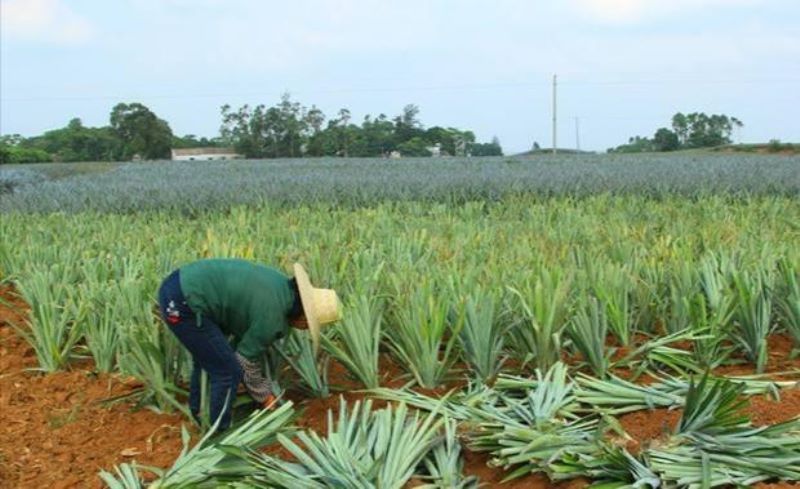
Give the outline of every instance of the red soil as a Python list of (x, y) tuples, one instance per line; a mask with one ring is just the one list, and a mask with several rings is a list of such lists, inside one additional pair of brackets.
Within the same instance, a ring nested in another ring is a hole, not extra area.
[(644, 449), (664, 438), (673, 432), (681, 416), (681, 410), (670, 410), (661, 408), (661, 409), (638, 411), (622, 415), (619, 419), (620, 423), (625, 431), (633, 440), (622, 440), (622, 442), (631, 453), (638, 453)]
[[(776, 380), (797, 380), (800, 369), (800, 357), (796, 358), (791, 358), (791, 353), (794, 346), (794, 341), (790, 335), (781, 333), (771, 335), (768, 339), (768, 358), (765, 372), (773, 374), (769, 376)], [(753, 365), (748, 363), (744, 357), (740, 355), (733, 358), (741, 362), (740, 364), (721, 367), (715, 370), (716, 374), (729, 376), (742, 375), (753, 375), (756, 373)]]
[(753, 424), (757, 426), (761, 426), (774, 424), (786, 421), (800, 416), (800, 389), (795, 388), (791, 389), (785, 389), (780, 391), (780, 399), (776, 401), (766, 396), (756, 396), (750, 398), (750, 406), (745, 410), (750, 416)]
[(9, 325), (14, 324), (22, 325), (24, 305), (5, 288), (0, 288), (0, 297), (13, 304), (14, 310), (0, 305), (0, 428), (0, 488), (42, 487), (60, 488), (75, 487), (103, 487), (97, 474), (101, 468), (110, 469), (116, 464), (133, 461), (165, 467), (170, 465), (181, 449), (180, 433), (181, 419), (178, 415), (160, 415), (148, 410), (131, 411), (130, 405), (118, 404), (107, 408), (99, 404), (100, 400), (130, 392), (135, 386), (116, 376), (97, 375), (83, 369), (45, 375), (28, 369), (37, 367), (33, 351)]
[(490, 455), (487, 453), (464, 450), (464, 456), (465, 465), (464, 470), (465, 474), (478, 476), (481, 482), (485, 484), (483, 487), (495, 487), (507, 489), (546, 489), (550, 488), (567, 489), (581, 489), (588, 486), (591, 482), (586, 479), (576, 479), (559, 483), (553, 483), (544, 474), (536, 474), (530, 475), (502, 483), (502, 481), (506, 475), (503, 470), (489, 466)]
[[(131, 404), (119, 403), (107, 407), (97, 401), (130, 392), (136, 387), (136, 382), (113, 375), (95, 375), (90, 364), (75, 365), (72, 371), (43, 374), (28, 370), (37, 366), (32, 349), (8, 325), (23, 324), (25, 304), (13, 295), (9, 287), (0, 285), (0, 298), (12, 303), (11, 309), (0, 302), (0, 454), (0, 488), (47, 487), (102, 487), (97, 474), (100, 469), (110, 470), (115, 464), (132, 461), (160, 467), (169, 467), (181, 449), (180, 426), (185, 422), (177, 415), (158, 414), (146, 409), (133, 411)], [(302, 411), (295, 424), (324, 434), (327, 428), (327, 412), (338, 413), (340, 394), (349, 402), (365, 399), (366, 395), (340, 364), (331, 361), (329, 379), (340, 391), (325, 399), (309, 399), (300, 392), (290, 391), (286, 394)], [(582, 479), (555, 484), (542, 474), (531, 475), (501, 484), (506, 472), (488, 465), (490, 455), (464, 450), (465, 473), (479, 477), (486, 487), (546, 489), (550, 488), (573, 489), (586, 487), (590, 482)], [(656, 441), (676, 425), (681, 411), (660, 409), (631, 413), (620, 417), (621, 424), (633, 440), (622, 440), (634, 453)], [(800, 389), (782, 390), (780, 403), (761, 396), (753, 397), (748, 411), (756, 425), (776, 423), (800, 415)], [(800, 367), (800, 361), (787, 358), (792, 346), (790, 337), (777, 335), (770, 340), (769, 372), (777, 372)], [(382, 387), (400, 387), (408, 381), (402, 370), (387, 354), (381, 357)], [(719, 374), (753, 374), (752, 365), (721, 368)], [(430, 395), (442, 395), (450, 389), (463, 386), (464, 380), (455, 380), (442, 388), (423, 392)], [(267, 451), (282, 456), (291, 457), (282, 447), (271, 447)], [(776, 483), (756, 486), (771, 489), (796, 486)], [(386, 406), (386, 401), (373, 399), (373, 407), (378, 408)]]
[[(363, 401), (369, 397), (366, 392), (361, 392), (364, 386), (352, 378), (346, 368), (337, 362), (331, 361), (329, 367), (329, 384), (337, 389), (327, 398), (310, 398), (302, 392), (291, 390), (287, 391), (287, 398), (293, 401), (301, 411), (300, 415), (295, 422), (296, 426), (322, 433), (327, 432), (327, 414), (329, 410), (333, 412), (335, 420), (340, 408), (340, 398), (344, 398), (349, 407), (356, 401)], [(400, 388), (408, 381), (401, 379), (404, 373), (399, 367), (387, 354), (379, 359), (379, 370), (382, 374), (381, 385), (385, 387)], [(373, 409), (379, 409), (386, 406), (386, 400), (372, 398)]]

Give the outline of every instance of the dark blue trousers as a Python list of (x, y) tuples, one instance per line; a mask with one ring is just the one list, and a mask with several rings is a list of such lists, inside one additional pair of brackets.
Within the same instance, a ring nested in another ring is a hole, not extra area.
[(193, 367), (191, 378), (189, 404), (192, 414), (197, 418), (200, 411), (200, 369), (207, 371), (210, 383), (210, 417), (213, 424), (221, 415), (219, 430), (225, 429), (230, 425), (232, 406), (236, 397), (236, 390), (243, 377), (243, 373), (232, 348), (220, 328), (210, 319), (203, 315), (198, 316), (188, 305), (180, 286), (179, 270), (175, 270), (163, 281), (158, 294), (159, 305), (162, 318), (167, 326), (192, 355)]

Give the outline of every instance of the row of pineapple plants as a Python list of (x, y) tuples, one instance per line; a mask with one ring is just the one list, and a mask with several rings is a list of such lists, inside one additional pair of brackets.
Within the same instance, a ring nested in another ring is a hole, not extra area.
[[(152, 299), (160, 278), (181, 263), (204, 256), (236, 256), (287, 266), (296, 259), (305, 262), (320, 283), (336, 285), (347, 302), (346, 321), (325, 341), (326, 353), (345, 365), (367, 388), (378, 385), (377, 354), (389, 351), (419, 385), (433, 389), (465, 363), (483, 381), (495, 377), (509, 358), (546, 370), (566, 351), (576, 353), (599, 377), (609, 370), (615, 349), (633, 349), (624, 360), (688, 371), (717, 366), (742, 354), (761, 372), (766, 365), (769, 334), (778, 328), (799, 337), (797, 250), (790, 241), (794, 233), (778, 221), (757, 223), (742, 215), (742, 207), (763, 217), (792, 212), (791, 202), (768, 199), (748, 203), (700, 201), (709, 221), (695, 213), (671, 223), (671, 202), (660, 207), (652, 201), (644, 216), (628, 216), (637, 203), (598, 198), (596, 202), (555, 201), (527, 208), (513, 201), (495, 210), (476, 205), (432, 207), (412, 205), (338, 212), (345, 224), (330, 228), (322, 210), (309, 207), (263, 214), (243, 209), (202, 221), (161, 213), (145, 216), (10, 216), (2, 222), (4, 236), (24, 236), (23, 243), (2, 242), (0, 264), (31, 308), (29, 325), (19, 328), (34, 348), (43, 371), (65, 368), (75, 356), (92, 356), (99, 371), (120, 371), (145, 378), (161, 408), (176, 404), (168, 397), (187, 374), (188, 362), (174, 339), (157, 323)], [(324, 376), (307, 365), (302, 338), (292, 338), (287, 360), (317, 393), (328, 394)], [(725, 215), (730, 227), (724, 233), (712, 225), (714, 214)], [(653, 235), (650, 228), (671, 226), (676, 238)], [(605, 212), (616, 212), (623, 222), (611, 227), (604, 222)], [(691, 352), (674, 349), (669, 342), (691, 341)], [(704, 224), (692, 235), (686, 231), (694, 220)], [(646, 350), (636, 350), (643, 338), (651, 339)], [(519, 235), (518, 217), (530, 232)], [(56, 241), (63, 233), (72, 236), (71, 242)]]
[[(346, 319), (325, 338), (323, 348), (368, 388), (379, 385), (378, 358), (382, 351), (390, 352), (418, 386), (435, 389), (454, 372), (456, 363), (465, 364), (479, 378), (487, 382), (499, 373), (508, 357), (546, 370), (566, 351), (575, 352), (597, 376), (606, 376), (617, 348), (632, 350), (618, 362), (649, 362), (683, 372), (721, 366), (729, 357), (744, 356), (760, 374), (766, 366), (768, 335), (780, 327), (800, 342), (798, 271), (786, 259), (779, 262), (773, 272), (719, 266), (720, 259), (712, 255), (694, 269), (682, 269), (672, 275), (661, 296), (656, 291), (662, 283), (645, 283), (637, 294), (635, 277), (627, 275), (625, 280), (597, 278), (596, 271), (581, 273), (542, 268), (521, 285), (488, 290), (479, 279), (462, 278), (458, 285), (446, 271), (437, 277), (432, 272), (415, 284), (400, 283), (396, 274), (384, 293), (378, 276), (365, 289), (346, 295)], [(83, 267), (83, 275), (70, 278), (59, 264), (48, 268), (33, 267), (27, 280), (19, 282), (19, 293), (31, 306), (29, 325), (18, 328), (34, 348), (42, 370), (49, 371), (67, 367), (71, 358), (90, 354), (98, 371), (109, 372), (116, 369), (152, 380), (159, 398), (176, 388), (172, 384), (187, 371), (188, 362), (170, 334), (158, 324), (149, 292), (130, 263), (122, 280), (101, 280), (85, 272), (102, 268)], [(288, 352), (286, 359), (317, 394), (328, 395), (324, 370), (318, 378), (308, 362), (324, 364), (312, 356), (301, 336), (292, 335), (280, 352)], [(625, 267), (609, 267), (602, 272), (613, 277), (625, 274)], [(679, 341), (690, 341), (690, 351), (669, 346)], [(647, 338), (644, 349), (634, 343), (634, 337)], [(650, 322), (650, 316), (665, 319)]]
[(65, 212), (94, 211), (124, 213), (166, 209), (192, 214), (217, 210), (224, 211), (237, 206), (292, 206), (318, 204), (358, 207), (389, 201), (418, 201), (432, 203), (490, 202), (518, 195), (530, 198), (577, 197), (604, 195), (645, 195), (655, 199), (676, 197), (703, 198), (712, 195), (741, 197), (771, 195), (796, 196), (800, 190), (797, 156), (723, 153), (698, 155), (661, 153), (621, 155), (537, 155), (533, 157), (416, 158), (397, 161), (380, 158), (316, 158), (283, 160), (215, 161), (109, 164), (61, 163), (8, 168), (0, 166), (0, 188), (12, 190), (0, 193), (0, 212)]
[[(238, 209), (226, 215), (211, 214), (200, 220), (165, 212), (130, 216), (81, 215), (5, 216), (0, 225), (3, 236), (20, 236), (20, 242), (0, 241), (0, 267), (31, 307), (29, 324), (17, 326), (33, 346), (43, 370), (67, 368), (75, 357), (92, 356), (98, 369), (138, 376), (146, 383), (139, 400), (165, 410), (184, 409), (181, 398), (189, 367), (185, 352), (155, 317), (153, 297), (159, 280), (176, 265), (203, 256), (240, 256), (288, 268), (293, 261), (304, 261), (318, 281), (337, 287), (345, 301), (345, 320), (326, 334), (322, 356), (314, 357), (304, 336), (294, 334), (270, 361), (282, 388), (293, 378), (311, 395), (326, 396), (334, 392), (326, 373), (331, 360), (341, 363), (363, 387), (375, 390), (385, 382), (377, 360), (388, 354), (405, 370), (408, 383), (434, 389), (466, 374), (474, 387), (455, 403), (437, 408), (451, 419), (483, 420), (485, 427), (516, 426), (519, 431), (490, 433), (481, 442), (523, 446), (542, 434), (508, 416), (509, 408), (537, 427), (550, 416), (528, 396), (546, 404), (558, 401), (528, 375), (535, 369), (545, 373), (565, 357), (589, 377), (575, 377), (583, 390), (577, 405), (603, 407), (614, 414), (639, 407), (685, 407), (690, 389), (684, 379), (731, 361), (747, 360), (755, 372), (766, 368), (769, 334), (780, 330), (796, 338), (799, 301), (797, 231), (785, 224), (798, 212), (792, 202), (774, 198), (735, 203), (712, 199), (695, 204), (597, 199), (589, 201), (507, 202), (503, 205), (428, 206), (404, 204), (354, 210), (307, 208), (275, 211)], [(330, 434), (316, 440), (310, 432), (305, 440), (272, 438), (302, 460), (301, 450), (310, 457), (296, 466), (247, 452), (221, 450), (232, 443), (205, 444), (223, 466), (233, 465), (243, 472), (208, 475), (208, 462), (199, 477), (213, 486), (223, 479), (281, 486), (273, 477), (295, 478), (322, 484), (332, 475), (320, 470), (341, 439)], [(567, 447), (581, 448), (559, 464), (596, 479), (606, 479), (593, 437), (604, 417), (585, 417), (582, 411), (563, 435)], [(459, 462), (457, 442), (445, 442), (450, 421), (431, 422), (429, 450), (407, 450), (418, 455), (398, 480), (451, 472), (435, 464)], [(553, 478), (561, 468), (523, 452), (497, 456), (497, 464), (513, 470), (541, 470)], [(611, 375), (618, 365), (638, 372), (670, 374), (658, 389), (642, 389)], [(622, 466), (661, 478), (667, 473), (650, 462), (611, 449), (607, 458)], [(653, 454), (650, 460), (698, 462), (703, 474), (713, 470), (698, 452), (681, 445), (683, 451)], [(486, 389), (501, 390), (512, 391), (512, 402), (490, 401), (499, 412), (469, 411)], [(395, 411), (377, 416), (381, 423), (419, 426), (425, 418)], [(350, 406), (360, 425), (372, 425), (372, 409)], [(120, 467), (120, 475), (138, 481), (137, 468)], [(366, 428), (362, 436), (372, 439), (388, 428)], [(752, 393), (777, 388), (749, 385)], [(354, 433), (347, 423), (339, 423), (343, 433)], [(472, 449), (482, 446), (469, 434)], [(511, 460), (530, 460), (523, 467)], [(676, 207), (686, 214), (675, 218)]]
[[(479, 481), (463, 472), (462, 447), (490, 453), (490, 464), (506, 471), (506, 480), (538, 472), (555, 481), (589, 477), (597, 488), (674, 487), (694, 489), (723, 486), (748, 486), (763, 480), (800, 480), (800, 419), (767, 426), (754, 426), (745, 412), (747, 395), (762, 394), (781, 387), (778, 383), (699, 376), (684, 380), (674, 379), (644, 387), (618, 380), (605, 381), (584, 376), (572, 379), (563, 363), (555, 363), (548, 372), (537, 371), (535, 377), (505, 377), (493, 387), (478, 384), (439, 400), (413, 391), (384, 389), (374, 393), (397, 403), (374, 411), (369, 400), (348, 406), (343, 400), (337, 414), (329, 413), (327, 432), (299, 431), (291, 426), (292, 404), (286, 404), (274, 412), (258, 411), (241, 425), (218, 439), (205, 437), (190, 450), (186, 448), (170, 469), (158, 469), (126, 463), (100, 475), (112, 489), (133, 489), (145, 487), (142, 475), (149, 470), (159, 477), (150, 487), (299, 487), (313, 489), (327, 487), (390, 488), (414, 487), (439, 488), (476, 488)], [(626, 412), (657, 406), (681, 409), (680, 419), (656, 440), (633, 453), (626, 448), (629, 435), (598, 399), (610, 399)], [(277, 442), (294, 457), (290, 462), (257, 449)]]

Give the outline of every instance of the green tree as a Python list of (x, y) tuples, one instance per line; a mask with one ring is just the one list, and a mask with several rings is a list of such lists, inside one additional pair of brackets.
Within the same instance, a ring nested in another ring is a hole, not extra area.
[(64, 162), (89, 161), (112, 161), (118, 158), (122, 143), (112, 130), (108, 127), (93, 128), (84, 126), (80, 118), (72, 118), (66, 127), (46, 132), (42, 135), (30, 138), (21, 143), (23, 147), (45, 151), (51, 155), (53, 160)]
[(687, 116), (689, 123), (689, 132), (687, 146), (691, 148), (695, 148), (712, 147), (732, 143), (731, 136), (734, 129), (743, 125), (738, 119), (720, 114), (707, 115), (703, 113), (692, 113)]
[(253, 118), (255, 132), (259, 140), (263, 142), (261, 156), (276, 158), (287, 156), (284, 140), (287, 139), (282, 113), (280, 107), (269, 107), (259, 106), (256, 113)]
[(250, 158), (277, 157), (277, 138), (273, 131), (278, 115), (278, 110), (273, 108), (270, 112), (264, 105), (258, 105), (251, 109), (249, 105), (245, 104), (236, 111), (232, 111), (230, 106), (226, 104), (221, 109), (223, 122), (220, 130), (221, 138), (226, 144), (234, 147), (236, 152)]
[(211, 147), (220, 147), (224, 145), (220, 138), (216, 138), (198, 137), (192, 134), (188, 134), (182, 137), (178, 136), (173, 136), (172, 141), (172, 148), (182, 148), (180, 149), (188, 148)]
[(323, 131), (323, 125), (325, 121), (325, 116), (323, 112), (313, 104), (311, 108), (305, 114), (305, 123), (310, 133), (307, 140), (305, 153), (311, 156), (323, 156), (323, 151), (322, 139), (321, 135)]
[(721, 114), (708, 115), (700, 111), (686, 115), (679, 113), (675, 114), (672, 119), (673, 130), (677, 136), (681, 148), (697, 148), (712, 147), (732, 143), (731, 136), (735, 128), (742, 127), (743, 123), (736, 118)]
[(0, 164), (11, 164), (32, 163), (47, 162), (52, 161), (51, 155), (47, 152), (40, 149), (25, 147), (27, 140), (18, 134), (6, 135), (0, 136)]
[(636, 136), (629, 139), (628, 143), (608, 150), (608, 152), (624, 153), (658, 151), (670, 151), (687, 148), (706, 148), (732, 143), (731, 137), (733, 130), (744, 125), (736, 118), (721, 114), (708, 115), (700, 112), (685, 114), (678, 112), (671, 119), (672, 130), (665, 128), (659, 128), (651, 139)]
[(421, 137), (414, 137), (409, 140), (402, 143), (397, 146), (398, 151), (404, 156), (413, 157), (420, 157), (431, 156), (431, 153), (428, 149), (429, 143)]
[(688, 139), (689, 129), (689, 122), (686, 116), (679, 112), (674, 115), (672, 119), (672, 126), (673, 130), (677, 137), (679, 142), (679, 146), (685, 146)]
[[(406, 156), (422, 156), (430, 154), (429, 147), (438, 143), (446, 154), (466, 155), (475, 142), (475, 133), (454, 128), (432, 127), (426, 131), (419, 119), (419, 108), (412, 104), (406, 105), (401, 114), (391, 119), (382, 114), (374, 118), (369, 115), (365, 116), (361, 125), (352, 123), (352, 115), (347, 108), (340, 109), (335, 117), (326, 120), (325, 114), (315, 106), (308, 109), (299, 103), (291, 100), (289, 94), (284, 94), (278, 104), (273, 107), (259, 105), (252, 109), (246, 105), (234, 111), (229, 104), (221, 107), (222, 121), (220, 129), (220, 142), (235, 148), (237, 152), (251, 158), (295, 157), (303, 155), (314, 156), (351, 156), (362, 157), (386, 156), (396, 149)], [(478, 152), (489, 154), (503, 154), (498, 141), (479, 147)]]
[(394, 118), (395, 128), (395, 144), (399, 146), (402, 143), (409, 141), (414, 138), (420, 138), (424, 137), (424, 132), (418, 117), (419, 113), (419, 107), (413, 104), (408, 104), (403, 109), (402, 114)]
[(25, 141), (25, 138), (19, 134), (8, 134), (6, 135), (0, 135), (0, 144), (13, 147), (20, 145), (21, 143)]
[(432, 145), (439, 144), (443, 153), (447, 155), (463, 155), (463, 149), (475, 142), (475, 135), (470, 131), (463, 131), (453, 128), (443, 128), (438, 126), (434, 126), (425, 131), (425, 139)]
[(396, 147), (394, 132), (394, 124), (389, 120), (385, 114), (381, 114), (374, 119), (367, 115), (362, 124), (362, 133), (366, 150), (368, 156), (385, 156), (392, 152)]
[(654, 135), (652, 142), (653, 148), (657, 151), (664, 152), (677, 150), (680, 146), (679, 139), (676, 133), (666, 128), (659, 128)]
[(628, 143), (608, 150), (609, 153), (630, 153), (649, 152), (654, 150), (654, 146), (653, 141), (645, 137), (636, 136), (629, 138)]
[(490, 143), (473, 143), (470, 147), (470, 154), (473, 156), (503, 156), (503, 151), (499, 139), (495, 136)]
[(302, 155), (302, 149), (308, 136), (307, 132), (309, 128), (308, 123), (306, 119), (305, 108), (298, 103), (292, 101), (289, 93), (284, 93), (278, 106), (279, 116), (275, 130), (278, 136), (279, 144), (278, 152), (281, 157), (293, 157)]
[(242, 124), (240, 120), (242, 114), (246, 113), (248, 107), (247, 104), (234, 113), (229, 104), (223, 104), (220, 109), (220, 113), (222, 120), (219, 131), (220, 135), (220, 139), (225, 145), (234, 147), (237, 152), (246, 156), (250, 156), (244, 150), (242, 140), (245, 136), (244, 129), (246, 129), (246, 124)]
[(122, 142), (121, 159), (127, 160), (137, 155), (145, 159), (169, 158), (173, 134), (167, 122), (159, 118), (145, 106), (139, 103), (126, 104), (121, 102), (113, 108), (110, 117), (110, 125), (116, 135)]
[(342, 108), (338, 113), (338, 117), (328, 121), (327, 128), (320, 134), (321, 142), (322, 154), (326, 156), (339, 156), (343, 157), (356, 156), (368, 156), (367, 145), (362, 133), (361, 128), (350, 122), (352, 116), (348, 109)]
[[(309, 130), (319, 132), (324, 116), (316, 107), (308, 114), (302, 105), (291, 100), (290, 94), (284, 93), (276, 106), (268, 107), (262, 104), (252, 109), (246, 104), (234, 112), (228, 104), (221, 107), (223, 121), (220, 131), (222, 141), (234, 147), (239, 153), (251, 158), (272, 158), (301, 156), (306, 148), (309, 137)], [(311, 151), (321, 149), (317, 147)]]
[(13, 163), (14, 155), (17, 147), (24, 139), (20, 134), (13, 134), (11, 135), (0, 135), (0, 164), (8, 164)]

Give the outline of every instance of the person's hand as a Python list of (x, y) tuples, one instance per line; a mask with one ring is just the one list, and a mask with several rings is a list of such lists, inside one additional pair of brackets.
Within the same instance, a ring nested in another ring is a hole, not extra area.
[(269, 410), (271, 410), (277, 407), (278, 402), (278, 398), (272, 394), (268, 394), (267, 396), (262, 403), (262, 409)]

